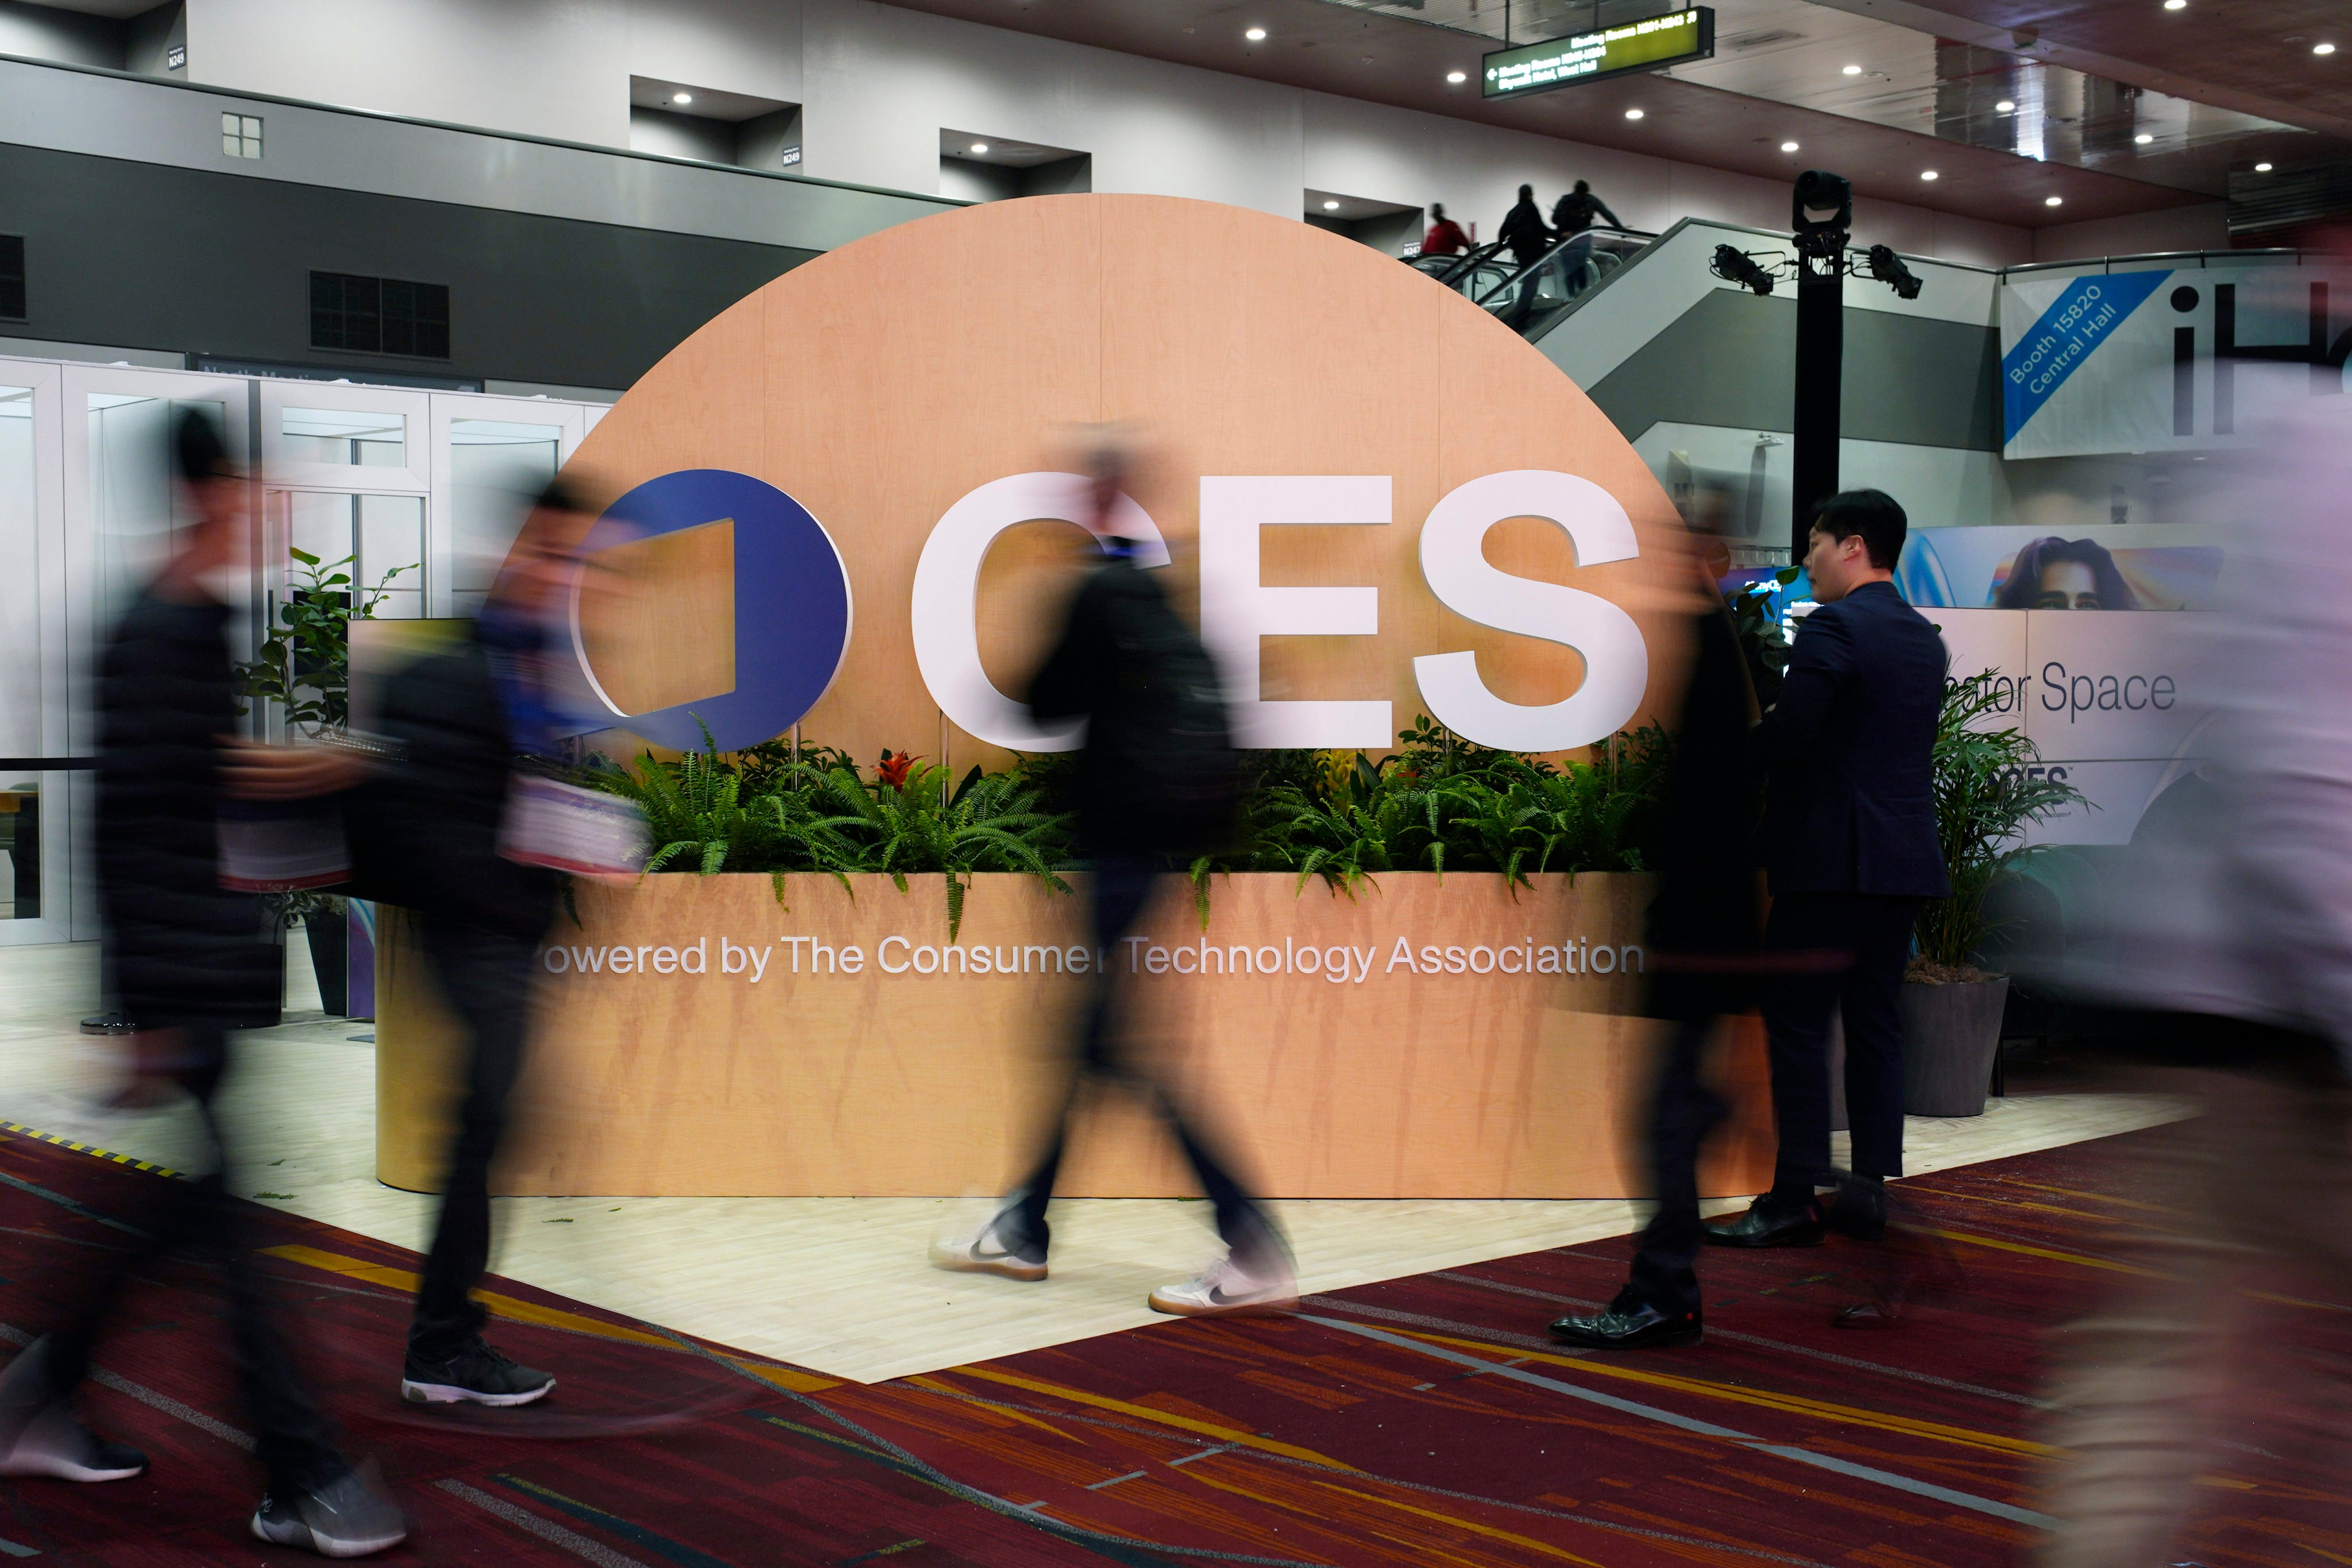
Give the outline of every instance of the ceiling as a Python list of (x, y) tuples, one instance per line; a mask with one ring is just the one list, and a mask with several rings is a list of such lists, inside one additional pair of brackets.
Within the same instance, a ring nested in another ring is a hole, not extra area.
[(1082, 155), (1073, 150), (1003, 139), (984, 133), (942, 129), (940, 135), (940, 154), (963, 161), (990, 163), (1018, 169), (1032, 168)]
[[(1816, 166), (1847, 174), (1859, 193), (2023, 227), (2118, 216), (2221, 198), (2259, 161), (2286, 167), (2352, 159), (2352, 0), (2197, 0), (2171, 14), (2157, 0), (1937, 0), (1937, 11), (1902, 0), (1717, 0), (1717, 57), (1664, 73), (1622, 77), (1515, 100), (1487, 103), (1477, 93), (1479, 56), (1504, 42), (1505, 0), (893, 0), (912, 9), (1326, 92), (1777, 179)], [(1524, 43), (1588, 26), (1596, 0), (1510, 0), (1509, 40)], [(1607, 22), (1671, 8), (1665, 0), (1600, 0)], [(2179, 23), (2236, 40), (2192, 77), (2207, 52)], [(2331, 25), (2346, 36), (2336, 55), (2311, 54)]]

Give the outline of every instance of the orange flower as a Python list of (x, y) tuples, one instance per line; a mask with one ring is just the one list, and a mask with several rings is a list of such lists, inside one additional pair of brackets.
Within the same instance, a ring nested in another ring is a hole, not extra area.
[(889, 788), (902, 789), (906, 786), (912, 765), (920, 759), (913, 755), (902, 752), (895, 755), (886, 748), (882, 752), (877, 769), (877, 781)]

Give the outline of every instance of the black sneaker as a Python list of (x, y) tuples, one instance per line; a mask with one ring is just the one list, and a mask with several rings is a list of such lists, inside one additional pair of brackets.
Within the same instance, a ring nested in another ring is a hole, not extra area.
[(401, 1386), (403, 1399), (418, 1404), (472, 1402), (499, 1407), (526, 1405), (543, 1397), (555, 1384), (554, 1376), (517, 1363), (478, 1339), (446, 1360), (423, 1360), (412, 1352), (406, 1359)]
[(1607, 1309), (1597, 1316), (1567, 1316), (1549, 1324), (1549, 1332), (1556, 1341), (1589, 1349), (1667, 1348), (1700, 1343), (1704, 1334), (1700, 1311), (1668, 1313), (1640, 1299), (1630, 1286), (1621, 1290)]
[(356, 1471), (350, 1471), (338, 1480), (317, 1489), (273, 1490), (266, 1494), (251, 1521), (251, 1532), (265, 1542), (310, 1550), (328, 1557), (351, 1558), (383, 1551), (406, 1539), (406, 1521), (386, 1491)]
[(9, 1437), (0, 1438), (0, 1477), (21, 1478), (45, 1477), (79, 1482), (100, 1482), (133, 1478), (148, 1469), (148, 1457), (133, 1447), (97, 1436), (79, 1422), (67, 1401), (58, 1400), (37, 1412)]

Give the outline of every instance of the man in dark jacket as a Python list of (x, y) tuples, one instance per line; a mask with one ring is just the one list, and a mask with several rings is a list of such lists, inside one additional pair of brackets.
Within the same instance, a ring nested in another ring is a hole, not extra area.
[(1647, 912), (1648, 1015), (1673, 1024), (1649, 1106), (1648, 1148), (1654, 1215), (1642, 1233), (1628, 1282), (1601, 1314), (1563, 1316), (1550, 1326), (1553, 1338), (1590, 1349), (1634, 1349), (1697, 1343), (1703, 1335), (1702, 1302), (1695, 1264), (1703, 1238), (1696, 1166), (1704, 1141), (1728, 1110), (1701, 1077), (1706, 1050), (1723, 1017), (1752, 1007), (1758, 981), (1762, 889), (1750, 855), (1759, 807), (1759, 782), (1748, 751), (1756, 704), (1742, 651), (1711, 572), (1701, 563), (1697, 585), (1713, 604), (1691, 621), (1692, 661), (1665, 788), (1643, 842), (1643, 863), (1658, 876), (1658, 891)]
[(521, 1405), (544, 1396), (555, 1379), (511, 1362), (482, 1339), (486, 1310), (469, 1296), (488, 1267), (490, 1241), (489, 1169), (506, 1126), (507, 1100), (520, 1073), (530, 1024), (535, 952), (553, 917), (560, 883), (552, 873), (504, 858), (499, 845), (517, 766), (554, 752), (546, 661), (555, 657), (546, 619), (576, 567), (576, 549), (593, 521), (589, 507), (559, 478), (535, 506), (477, 619), (451, 647), (416, 660), (386, 682), (378, 725), (394, 760), (365, 791), (358, 818), (371, 825), (360, 868), (363, 883), (385, 900), (415, 910), (444, 996), (468, 1036), (464, 1094), (444, 1181), (442, 1207), (424, 1268), (400, 1387), (409, 1402)]
[(1559, 199), (1551, 216), (1551, 225), (1562, 238), (1583, 233), (1591, 227), (1596, 217), (1605, 218), (1611, 227), (1622, 228), (1623, 225), (1601, 198), (1591, 193), (1588, 182), (1580, 179), (1575, 182), (1573, 191)]
[(0, 1379), (0, 1475), (99, 1481), (135, 1477), (148, 1467), (143, 1454), (89, 1434), (71, 1412), (101, 1324), (122, 1288), (168, 1251), (199, 1247), (222, 1260), (242, 1404), (269, 1487), (249, 1527), (260, 1540), (348, 1557), (386, 1549), (406, 1534), (399, 1509), (345, 1459), (296, 1372), (275, 1321), (265, 1280), (244, 1252), (245, 1208), (223, 1186), (228, 1161), (213, 1100), (227, 1068), (230, 1031), (275, 1017), (283, 964), (260, 900), (221, 887), (219, 823), (226, 796), (281, 799), (325, 794), (350, 781), (357, 770), (332, 753), (242, 745), (224, 751), (238, 714), (226, 632), (232, 611), (213, 592), (214, 575), (242, 563), (247, 526), (246, 483), (229, 472), (213, 422), (191, 410), (177, 427), (179, 467), (195, 521), (174, 533), (173, 556), (122, 615), (102, 656), (98, 680), (97, 873), (108, 926), (107, 965), (125, 1015), (137, 1020), (131, 1098), (151, 1103), (177, 1089), (194, 1100), (211, 1147), (212, 1171), (190, 1182), (156, 1179), (140, 1185), (147, 1208), (131, 1216), (129, 1247), (109, 1254), (84, 1289), (58, 1302), (59, 1328), (21, 1352)]
[[(1898, 998), (1919, 901), (1950, 891), (1937, 832), (1931, 752), (1945, 685), (1946, 652), (1934, 627), (1901, 598), (1890, 578), (1908, 528), (1902, 508), (1881, 491), (1857, 489), (1823, 502), (1811, 527), (1805, 565), (1819, 606), (1799, 626), (1779, 701), (1755, 732), (1769, 773), (1763, 836), (1772, 905), (1765, 942), (1785, 973), (1765, 998), (1779, 1151), (1773, 1186), (1736, 1223), (1709, 1229), (1708, 1240), (1740, 1247), (1811, 1246), (1822, 1240), (1825, 1218), (1814, 1189), (1835, 1183), (1840, 1197), (1830, 1217), (1843, 1231), (1873, 1239), (1885, 1229), (1885, 1179), (1902, 1174), (1903, 1074)], [(1828, 1047), (1832, 1015), (1843, 1010), (1853, 1171), (1840, 1181), (1831, 1165)]]
[[(1203, 1131), (1198, 1112), (1179, 1107), (1173, 1089), (1118, 1038), (1119, 976), (1133, 961), (1125, 939), (1140, 920), (1162, 873), (1213, 847), (1234, 810), (1237, 783), (1217, 672), (1195, 635), (1174, 612), (1158, 581), (1135, 564), (1133, 541), (1104, 537), (1105, 563), (1091, 573), (1071, 605), (1065, 628), (1028, 694), (1032, 711), (1041, 721), (1087, 720), (1087, 735), (1074, 773), (1079, 847), (1091, 858), (1094, 948), (1112, 955), (1108, 971), (1097, 971), (1073, 1056), (1070, 1081), (1029, 1177), (978, 1234), (934, 1245), (930, 1260), (939, 1268), (1033, 1281), (1045, 1279), (1050, 1231), (1045, 1218), (1070, 1120), (1090, 1079), (1132, 1084), (1154, 1098), (1211, 1202), (1228, 1256), (1192, 1280), (1155, 1289), (1147, 1300), (1153, 1310), (1179, 1315), (1208, 1315), (1289, 1303), (1297, 1298), (1294, 1269), (1279, 1230), (1245, 1192)], [(1099, 458), (1093, 502), (1099, 534), (1121, 487), (1117, 458)]]
[(1522, 184), (1518, 189), (1518, 200), (1507, 215), (1496, 237), (1510, 252), (1514, 260), (1522, 267), (1533, 264), (1548, 251), (1554, 238), (1535, 201), (1532, 184)]

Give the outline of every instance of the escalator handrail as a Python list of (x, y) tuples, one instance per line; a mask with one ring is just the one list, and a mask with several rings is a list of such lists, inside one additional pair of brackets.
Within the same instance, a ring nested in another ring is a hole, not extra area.
[(1454, 264), (1438, 271), (1423, 271), (1425, 275), (1444, 286), (1454, 288), (1465, 274), (1478, 264), (1489, 258), (1502, 248), (1501, 242), (1492, 242), (1484, 246), (1475, 246), (1450, 258)]
[(1582, 236), (1612, 235), (1641, 241), (1645, 246), (1659, 237), (1654, 234), (1603, 226), (1594, 226), (1576, 234), (1557, 237), (1539, 258), (1522, 266), (1480, 295), (1474, 297), (1474, 302), (1487, 308), (1488, 300), (1501, 299), (1506, 289), (1532, 279), (1532, 276), (1541, 268), (1553, 263), (1570, 242)]

